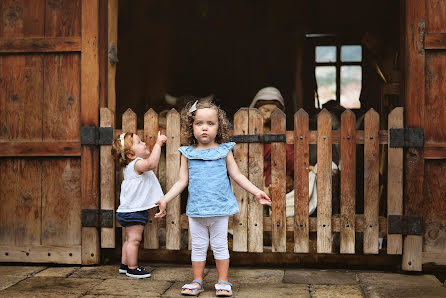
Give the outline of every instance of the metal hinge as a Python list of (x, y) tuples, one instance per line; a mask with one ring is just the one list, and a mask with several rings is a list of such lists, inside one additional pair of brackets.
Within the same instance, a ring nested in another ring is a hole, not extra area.
[(82, 127), (81, 128), (81, 145), (111, 145), (113, 141), (114, 131), (113, 127), (104, 127), (88, 126), (84, 126)]
[(390, 144), (389, 144), (391, 148), (410, 147), (424, 147), (424, 132), (422, 128), (391, 128), (390, 131)]
[(255, 134), (251, 135), (234, 135), (230, 136), (229, 140), (238, 143), (263, 143), (282, 142), (286, 142), (286, 134)]
[(388, 215), (388, 234), (416, 235), (422, 235), (422, 216), (412, 216), (392, 215)]
[(82, 209), (81, 218), (82, 227), (95, 227), (99, 228), (102, 227), (109, 228), (113, 228), (113, 216), (114, 212), (113, 210), (109, 210), (101, 209), (102, 210), (94, 209)]

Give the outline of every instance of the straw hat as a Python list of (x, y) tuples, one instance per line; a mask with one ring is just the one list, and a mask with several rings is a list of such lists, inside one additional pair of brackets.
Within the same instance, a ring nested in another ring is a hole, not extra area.
[(271, 101), (280, 103), (282, 109), (285, 107), (284, 100), (280, 92), (277, 88), (273, 87), (265, 87), (258, 91), (251, 103), (249, 107), (250, 108), (254, 108), (259, 101)]

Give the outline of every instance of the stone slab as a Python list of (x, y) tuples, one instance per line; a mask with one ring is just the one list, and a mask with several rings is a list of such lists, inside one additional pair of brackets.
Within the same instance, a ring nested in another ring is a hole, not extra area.
[[(152, 274), (151, 279), (155, 280), (170, 281), (181, 281), (184, 283), (193, 281), (193, 274), (191, 266), (185, 266), (183, 267), (155, 267), (151, 274)], [(205, 268), (204, 276), (209, 272), (209, 268)]]
[(39, 266), (19, 266), (12, 265), (8, 266), (0, 266), (0, 276), (29, 276), (33, 274), (41, 271), (45, 269), (47, 267)]
[[(81, 278), (102, 279), (126, 279), (130, 278), (123, 274), (119, 274), (119, 265), (104, 265), (102, 266), (88, 266), (82, 267), (74, 272), (68, 277), (73, 278)], [(144, 266), (144, 267), (149, 273), (154, 269)]]
[[(286, 297), (307, 298), (311, 298), (310, 293), (308, 285), (288, 284), (279, 283), (271, 284), (264, 284), (261, 286), (252, 283), (250, 284), (241, 284), (236, 294), (236, 297), (246, 298), (259, 297)], [(213, 296), (215, 298), (215, 291)]]
[(326, 285), (352, 285), (359, 284), (355, 272), (340, 270), (325, 270), (303, 269), (287, 269), (284, 274), (283, 283), (306, 284), (310, 284), (317, 285), (315, 284)]
[[(269, 269), (247, 268), (229, 268), (228, 278), (230, 283), (239, 283), (237, 284), (246, 283), (260, 283), (264, 284), (275, 283), (281, 283), (284, 275), (284, 271), (277, 269)], [(215, 284), (218, 280), (218, 276), (217, 271), (214, 267), (208, 271), (210, 272), (204, 278), (205, 283), (210, 284)]]
[(367, 297), (399, 297), (403, 298), (414, 297), (446, 297), (446, 288), (442, 287), (441, 283), (434, 275), (411, 275), (388, 273), (359, 273), (358, 277), (363, 291)]
[[(182, 296), (181, 293), (181, 289), (185, 282), (179, 281), (175, 282), (174, 282), (171, 286), (166, 292), (162, 294), (162, 297), (188, 297), (186, 296)], [(202, 285), (204, 286), (204, 292), (200, 293), (199, 297), (215, 297), (215, 292), (214, 285), (204, 283), (206, 284)], [(233, 293), (235, 293), (234, 289), (233, 288)]]
[(137, 279), (129, 278), (125, 280), (119, 279), (111, 279), (105, 280), (88, 291), (86, 294), (89, 295), (103, 296), (114, 295), (116, 296), (121, 295), (128, 297), (158, 297), (168, 289), (170, 288), (172, 283), (167, 281), (159, 281), (151, 280), (151, 278), (141, 279)]
[(39, 277), (33, 277), (22, 281), (0, 292), (3, 295), (10, 297), (33, 297), (37, 295), (56, 296), (60, 296), (75, 295), (79, 296), (87, 293), (91, 289), (102, 282), (101, 280), (89, 279), (78, 279), (45, 277), (37, 278)]
[(67, 277), (71, 274), (78, 270), (81, 267), (49, 267), (35, 274), (36, 277)]
[(313, 285), (312, 288), (312, 293), (311, 297), (314, 298), (329, 298), (327, 297), (334, 298), (338, 297), (341, 298), (362, 298), (364, 297), (362, 293), (361, 287), (358, 285)]

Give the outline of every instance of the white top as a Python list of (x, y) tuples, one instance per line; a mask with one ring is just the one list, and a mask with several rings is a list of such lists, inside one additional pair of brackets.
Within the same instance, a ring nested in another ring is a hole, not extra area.
[(158, 180), (153, 171), (147, 171), (141, 174), (136, 173), (134, 166), (137, 160), (144, 160), (138, 157), (128, 164), (123, 170), (124, 178), (121, 185), (120, 200), (120, 204), (116, 212), (133, 212), (146, 210), (155, 207), (155, 202), (159, 201), (164, 195)]

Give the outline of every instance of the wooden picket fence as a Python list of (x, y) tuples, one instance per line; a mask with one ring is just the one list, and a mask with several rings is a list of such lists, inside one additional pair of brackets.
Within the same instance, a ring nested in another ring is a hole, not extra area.
[[(363, 254), (379, 254), (378, 236), (386, 233), (387, 247), (386, 254), (403, 254), (403, 236), (399, 234), (387, 234), (387, 217), (379, 217), (379, 180), (380, 144), (389, 144), (389, 128), (403, 128), (403, 108), (395, 108), (388, 116), (388, 130), (380, 130), (379, 114), (372, 109), (366, 113), (364, 121), (364, 130), (355, 130), (356, 115), (348, 109), (341, 115), (341, 130), (332, 130), (331, 115), (327, 110), (322, 110), (317, 117), (317, 130), (309, 130), (309, 116), (303, 109), (294, 114), (294, 131), (286, 131), (285, 114), (277, 109), (272, 115), (271, 126), (271, 134), (281, 134), (286, 136), (286, 142), (274, 142), (271, 147), (272, 181), (272, 207), (271, 216), (264, 216), (263, 206), (257, 203), (255, 198), (234, 183), (233, 188), (239, 204), (240, 212), (231, 217), (229, 227), (233, 232), (232, 250), (240, 252), (264, 252), (263, 240), (264, 230), (272, 233), (272, 252), (286, 252), (286, 232), (294, 232), (294, 253), (309, 253), (310, 232), (317, 232), (317, 253), (332, 253), (332, 233), (340, 232), (340, 254), (355, 254), (355, 241), (363, 241)], [(150, 211), (150, 220), (144, 232), (144, 249), (160, 249), (159, 228), (165, 228), (165, 250), (179, 250), (181, 245), (181, 231), (189, 228), (186, 214), (181, 214), (180, 196), (169, 203), (166, 217), (162, 219), (154, 219), (155, 208)], [(388, 147), (388, 172), (387, 215), (403, 215), (403, 149)], [(167, 113), (166, 142), (166, 190), (170, 189), (177, 179), (180, 162), (180, 114), (173, 109)], [(263, 188), (263, 143), (238, 143), (234, 150), (235, 159), (242, 173), (259, 188)], [(115, 197), (119, 198), (119, 181), (115, 181), (115, 168), (110, 153), (110, 146), (101, 146), (101, 209), (116, 209)], [(115, 129), (115, 136), (123, 131), (136, 133), (148, 143), (151, 149), (154, 145), (159, 128), (158, 115), (152, 108), (144, 114), (144, 130), (137, 130), (137, 115), (129, 109), (122, 115), (122, 129)], [(234, 116), (234, 135), (254, 135), (263, 134), (263, 118), (256, 109), (241, 108)], [(317, 217), (310, 217), (308, 209), (308, 196), (309, 144), (317, 144), (317, 194)], [(295, 194), (294, 217), (286, 217), (286, 165), (285, 148), (286, 144), (294, 144), (294, 188)], [(340, 144), (341, 151), (340, 194), (340, 216), (332, 216), (332, 144)], [(355, 214), (356, 144), (364, 144), (364, 214)], [(114, 228), (102, 228), (101, 244), (103, 248), (115, 247), (115, 235)], [(101, 126), (114, 126), (114, 115), (108, 108), (102, 108), (100, 112)], [(406, 249), (409, 256), (417, 255), (416, 248), (409, 245)], [(363, 239), (355, 239), (355, 232), (363, 232)]]

